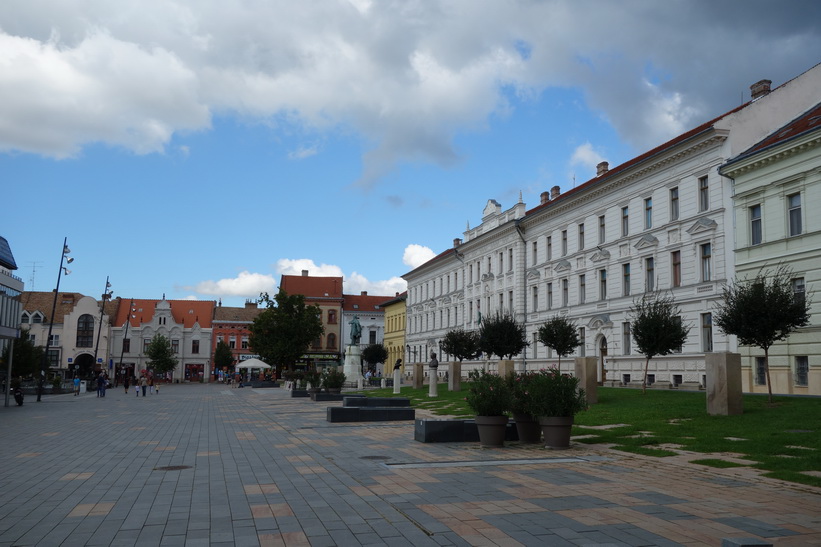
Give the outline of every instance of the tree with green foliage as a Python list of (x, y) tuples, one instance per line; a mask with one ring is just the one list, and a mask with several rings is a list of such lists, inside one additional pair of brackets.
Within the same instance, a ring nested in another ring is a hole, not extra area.
[(161, 334), (156, 334), (149, 343), (145, 350), (145, 354), (148, 359), (147, 366), (152, 369), (155, 373), (164, 374), (172, 371), (176, 368), (178, 361), (174, 355), (170, 340)]
[(275, 366), (277, 377), (281, 377), (283, 367), (289, 370), (293, 368), (296, 362), (304, 355), (310, 344), (324, 333), (320, 308), (315, 305), (306, 305), (304, 295), (290, 295), (280, 289), (272, 301), (267, 293), (262, 293), (258, 302), (266, 304), (266, 309), (255, 318), (250, 328), (249, 346), (267, 363)]
[[(39, 375), (40, 366), (44, 358), (44, 348), (40, 346), (36, 346), (29, 338), (29, 331), (22, 328), (20, 338), (13, 341), (12, 370), (12, 377), (25, 377)], [(7, 366), (11, 350), (11, 344), (7, 344), (2, 355), (2, 365), (0, 368), (4, 374), (7, 370)]]
[(235, 359), (230, 347), (224, 340), (220, 339), (218, 342), (214, 352), (213, 361), (215, 369), (222, 370), (233, 365)]
[(529, 345), (526, 339), (526, 332), (524, 326), (516, 322), (514, 318), (509, 314), (497, 311), (493, 316), (483, 318), (479, 333), (481, 350), (489, 355), (496, 355), (503, 359), (511, 359), (514, 355), (518, 355), (523, 349)]
[(465, 360), (473, 360), (479, 357), (481, 353), (479, 333), (476, 331), (466, 331), (460, 328), (456, 328), (447, 332), (441, 344), (442, 351), (452, 356), (461, 362)]
[(645, 295), (639, 300), (635, 300), (630, 311), (631, 320), (630, 327), (638, 351), (645, 356), (645, 363), (642, 390), (646, 393), (647, 377), (650, 359), (658, 355), (667, 355), (681, 348), (686, 340), (691, 326), (682, 323), (679, 309), (671, 296), (651, 295)]
[(731, 285), (725, 286), (722, 293), (723, 301), (714, 311), (713, 322), (724, 334), (737, 336), (739, 345), (760, 347), (764, 352), (764, 365), (770, 402), (772, 402), (772, 390), (769, 366), (769, 349), (776, 341), (785, 340), (794, 331), (809, 324), (811, 301), (810, 294), (796, 291), (793, 282), (793, 270), (781, 264), (775, 271), (762, 270), (752, 279), (735, 280)]
[(558, 370), (561, 371), (561, 361), (562, 357), (569, 355), (581, 344), (575, 323), (570, 320), (564, 315), (555, 315), (538, 328), (537, 335), (537, 340), (544, 345), (556, 352), (559, 358), (558, 363)]
[(380, 343), (375, 344), (371, 344), (365, 347), (362, 351), (362, 360), (370, 365), (374, 365), (385, 362), (388, 357), (388, 352), (384, 345)]

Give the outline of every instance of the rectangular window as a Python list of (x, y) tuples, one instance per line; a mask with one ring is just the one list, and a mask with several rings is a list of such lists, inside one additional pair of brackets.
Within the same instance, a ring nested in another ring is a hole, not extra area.
[(645, 229), (652, 229), (652, 198), (646, 198), (644, 201), (644, 219)]
[(655, 284), (654, 257), (650, 257), (645, 259), (645, 292), (651, 292), (655, 290)]
[(552, 283), (548, 283), (547, 286), (547, 309), (552, 309), (553, 301), (553, 288)]
[(537, 311), (538, 309), (538, 288), (539, 287), (536, 286), (532, 287), (532, 311)]
[(755, 364), (756, 365), (755, 372), (755, 385), (766, 385), (766, 376), (765, 357), (755, 357)]
[(512, 248), (508, 250), (508, 271), (512, 271), (513, 269), (513, 250)]
[(562, 283), (562, 306), (564, 307), (568, 306), (568, 294), (569, 296), (568, 280), (563, 278)]
[[(674, 316), (673, 318), (673, 322), (676, 326), (680, 328), (682, 324), (682, 320), (681, 316)], [(674, 348), (673, 352), (676, 353), (681, 353), (683, 350), (683, 345), (676, 348)]]
[(232, 349), (236, 349), (236, 340), (233, 336), (229, 341), (229, 348)]
[(712, 313), (705, 313), (701, 315), (702, 344), (702, 349), (705, 353), (713, 351), (712, 322)]
[(514, 295), (513, 291), (509, 291), (508, 294), (509, 311), (512, 315), (514, 312)]
[(795, 386), (808, 386), (808, 377), (809, 367), (808, 356), (795, 356)]
[(373, 345), (377, 343), (377, 332), (373, 330), (372, 330), (370, 331), (369, 332), (369, 344)]
[(599, 271), (599, 300), (606, 300), (607, 296), (607, 271), (603, 269)]
[(50, 367), (56, 367), (54, 368), (60, 367), (60, 348), (50, 348), (48, 351), (48, 360)]
[(579, 303), (581, 304), (585, 302), (586, 298), (586, 276), (583, 274), (579, 276)]
[(749, 208), (750, 224), (750, 245), (758, 245), (762, 243), (762, 228), (761, 209), (761, 205), (755, 205)]
[(538, 244), (535, 240), (532, 244), (532, 265), (535, 266), (538, 262)]
[(621, 210), (621, 227), (622, 237), (627, 237), (629, 234), (629, 208), (624, 206)]
[(492, 273), (492, 259), (489, 255), (487, 259), (487, 271), (488, 273)]
[(623, 280), (622, 287), (622, 292), (623, 296), (629, 296), (631, 293), (631, 268), (629, 263), (627, 263), (622, 265), (622, 276)]
[(605, 243), (606, 236), (606, 232), (605, 217), (604, 215), (598, 217), (598, 238), (599, 244)]
[(704, 176), (698, 179), (699, 212), (707, 211), (709, 208), (709, 192), (708, 177)]
[(469, 267), (469, 282), (472, 283), (473, 281), (473, 267), (472, 263)]
[(792, 281), (792, 285), (794, 296), (795, 302), (803, 307), (805, 304), (805, 294), (806, 296), (805, 283), (804, 278), (793, 278)]
[(580, 223), (578, 226), (578, 249), (582, 251), (585, 247), (585, 232), (584, 223)]
[(801, 195), (799, 193), (788, 196), (789, 235), (792, 236), (800, 235), (802, 232), (801, 205)]
[(131, 350), (130, 345), (131, 347), (130, 339), (126, 337), (123, 341), (123, 344), (122, 349), (123, 353), (130, 353)]
[(673, 251), (671, 254), (671, 282), (673, 287), (681, 287), (681, 255), (680, 251)]
[(176, 354), (179, 353), (179, 343), (180, 343), (179, 339), (175, 339), (171, 341), (172, 352)]
[(245, 336), (243, 336), (241, 340), (241, 349), (248, 349), (249, 347), (249, 337)]
[(152, 339), (146, 338), (144, 339), (143, 340), (143, 352), (144, 354), (147, 350)]
[(700, 246), (701, 264), (701, 273), (702, 281), (706, 282), (711, 280), (711, 243), (707, 243)]
[(578, 337), (580, 342), (579, 347), (579, 357), (585, 357), (585, 327), (578, 327)]
[(499, 267), (498, 271), (500, 274), (505, 271), (504, 270), (504, 253), (500, 251), (499, 256)]
[(552, 236), (547, 236), (546, 243), (546, 260), (549, 261), (552, 259)]
[(192, 344), (191, 351), (192, 354), (198, 354), (199, 352), (199, 340), (192, 340)]
[(623, 355), (631, 355), (631, 340), (632, 336), (629, 322), (622, 322), (622, 339)]
[(670, 220), (674, 221), (678, 220), (679, 216), (679, 192), (677, 187), (670, 189)]
[(562, 232), (561, 230), (561, 247), (562, 256), (566, 256), (568, 252), (568, 245), (567, 230), (563, 230)]

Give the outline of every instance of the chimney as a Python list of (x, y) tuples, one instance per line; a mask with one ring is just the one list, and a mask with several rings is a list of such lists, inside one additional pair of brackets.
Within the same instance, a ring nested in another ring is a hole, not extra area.
[(361, 291), (361, 296), (366, 296), (368, 295), (367, 291)]
[(558, 198), (560, 194), (560, 185), (559, 187), (558, 185), (551, 188), (551, 199), (553, 199), (553, 200)]
[(301, 274), (304, 278), (305, 277), (309, 276), (309, 271), (307, 270), (302, 270)]
[(765, 79), (761, 80), (750, 86), (751, 94), (751, 99), (755, 100), (766, 95), (770, 93), (772, 81)]
[(248, 309), (252, 309), (257, 307), (257, 303), (254, 301), (246, 301), (245, 304), (245, 308)]
[(547, 203), (550, 199), (550, 193), (547, 191), (540, 193), (540, 204), (544, 204)]
[(609, 169), (609, 163), (605, 161), (598, 163), (597, 166), (597, 177), (602, 176), (602, 175), (607, 173)]
[(454, 238), (453, 243), (453, 247), (455, 248), (461, 245), (462, 243), (462, 239), (458, 238)]

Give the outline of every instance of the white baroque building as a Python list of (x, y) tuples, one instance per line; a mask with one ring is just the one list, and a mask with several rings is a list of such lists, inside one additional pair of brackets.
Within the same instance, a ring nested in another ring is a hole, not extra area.
[(720, 303), (721, 286), (734, 276), (734, 225), (731, 182), (719, 174), (720, 166), (817, 103), (821, 82), (821, 64), (771, 92), (766, 79), (752, 86), (753, 100), (612, 169), (603, 161), (595, 178), (562, 194), (558, 186), (542, 194), (540, 204), (528, 210), (522, 200), (507, 210), (491, 198), (484, 207), (481, 225), (467, 229), (452, 247), (402, 277), (408, 282), (406, 349), (406, 362), (426, 362), (451, 328), (478, 329), (481, 316), (503, 311), (525, 325), (530, 345), (517, 359), (516, 370), (532, 370), (556, 364), (556, 358), (535, 340), (539, 327), (554, 314), (563, 314), (576, 323), (583, 343), (575, 355), (599, 357), (599, 380), (622, 384), (641, 381), (644, 357), (636, 353), (630, 332), (630, 309), (636, 298), (661, 292), (672, 296), (681, 309), (682, 322), (691, 326), (689, 338), (679, 352), (652, 360), (649, 381), (656, 383), (705, 385), (704, 353), (736, 350), (736, 343), (712, 327), (712, 313)]

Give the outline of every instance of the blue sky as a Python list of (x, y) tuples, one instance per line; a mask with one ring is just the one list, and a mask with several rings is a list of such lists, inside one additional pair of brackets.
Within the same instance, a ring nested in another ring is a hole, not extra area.
[(281, 274), (343, 275), (346, 293), (392, 294), (405, 288), (400, 276), (445, 249), (470, 225), (476, 226), (488, 198), (510, 208), (521, 195), (529, 208), (538, 204), (540, 193), (558, 184), (564, 191), (591, 178), (601, 159), (615, 166), (749, 99), (749, 84), (768, 77), (775, 87), (819, 63), (821, 4), (810, 1), (622, 1), (394, 1), (343, 0), (323, 2), (247, 1), (211, 2), (143, 0), (65, 2), (46, 0), (34, 3), (7, 2), (0, 5), (0, 171), (3, 209), (0, 232), (9, 242), (28, 290), (53, 290), (64, 236), (75, 260), (60, 289), (99, 296), (108, 275), (116, 297), (221, 299), (224, 305), (239, 305), (263, 291), (274, 292)]

